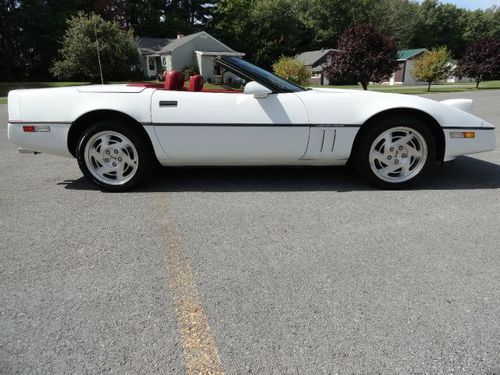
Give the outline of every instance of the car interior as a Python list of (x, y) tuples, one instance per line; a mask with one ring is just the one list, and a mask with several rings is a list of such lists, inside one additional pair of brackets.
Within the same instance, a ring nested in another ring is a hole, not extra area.
[(208, 89), (204, 88), (204, 80), (202, 76), (198, 74), (190, 76), (189, 81), (188, 88), (184, 87), (184, 75), (180, 71), (174, 70), (165, 74), (165, 79), (164, 83), (132, 83), (127, 86), (153, 88), (161, 90), (176, 91), (207, 92), (208, 93), (241, 93), (241, 90), (236, 89), (232, 90), (216, 89)]

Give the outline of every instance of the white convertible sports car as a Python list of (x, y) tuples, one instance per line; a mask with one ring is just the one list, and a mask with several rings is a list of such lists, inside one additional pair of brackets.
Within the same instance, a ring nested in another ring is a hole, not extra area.
[(412, 183), (438, 162), (452, 160), (457, 156), (495, 149), (495, 127), (472, 114), (472, 100), (457, 99), (440, 102), (414, 96), (334, 89), (303, 89), (239, 58), (223, 56), (215, 59), (216, 64), (247, 82), (243, 91), (204, 90), (201, 76), (191, 77), (189, 90), (184, 88), (184, 80), (178, 71), (169, 73), (164, 84), (92, 85), (88, 86), (10, 91), (8, 98), (9, 121), (8, 128), (9, 139), (24, 153), (45, 153), (76, 158), (83, 174), (103, 189), (117, 191), (131, 188), (146, 179), (158, 164), (166, 166), (310, 165), (343, 165), (350, 161), (361, 175), (374, 185), (385, 188), (404, 187)]

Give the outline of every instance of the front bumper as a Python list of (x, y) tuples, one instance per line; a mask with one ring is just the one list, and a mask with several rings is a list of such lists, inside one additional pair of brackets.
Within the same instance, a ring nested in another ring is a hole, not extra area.
[[(484, 122), (482, 128), (445, 128), (443, 129), (445, 137), (446, 147), (444, 161), (449, 161), (458, 156), (484, 152), (495, 150), (496, 146), (496, 129), (491, 125)], [(466, 138), (453, 138), (450, 134), (457, 132), (475, 132), (475, 137), (470, 139)]]

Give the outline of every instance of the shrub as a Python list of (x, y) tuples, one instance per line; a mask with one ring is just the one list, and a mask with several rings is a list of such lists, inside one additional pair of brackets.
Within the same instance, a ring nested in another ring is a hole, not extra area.
[(282, 56), (278, 61), (273, 64), (273, 69), (275, 74), (283, 78), (295, 83), (299, 85), (307, 85), (310, 76), (310, 72), (308, 68), (303, 64), (297, 60), (291, 57)]

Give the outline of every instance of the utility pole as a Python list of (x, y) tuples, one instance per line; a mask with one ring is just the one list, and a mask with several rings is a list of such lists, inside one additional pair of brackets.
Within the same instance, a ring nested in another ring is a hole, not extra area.
[(101, 84), (104, 84), (103, 74), (102, 70), (102, 66), (101, 62), (99, 46), (98, 41), (96, 28), (96, 24), (94, 22), (94, 31), (96, 42), (97, 55), (98, 59), (100, 75), (101, 80)]

